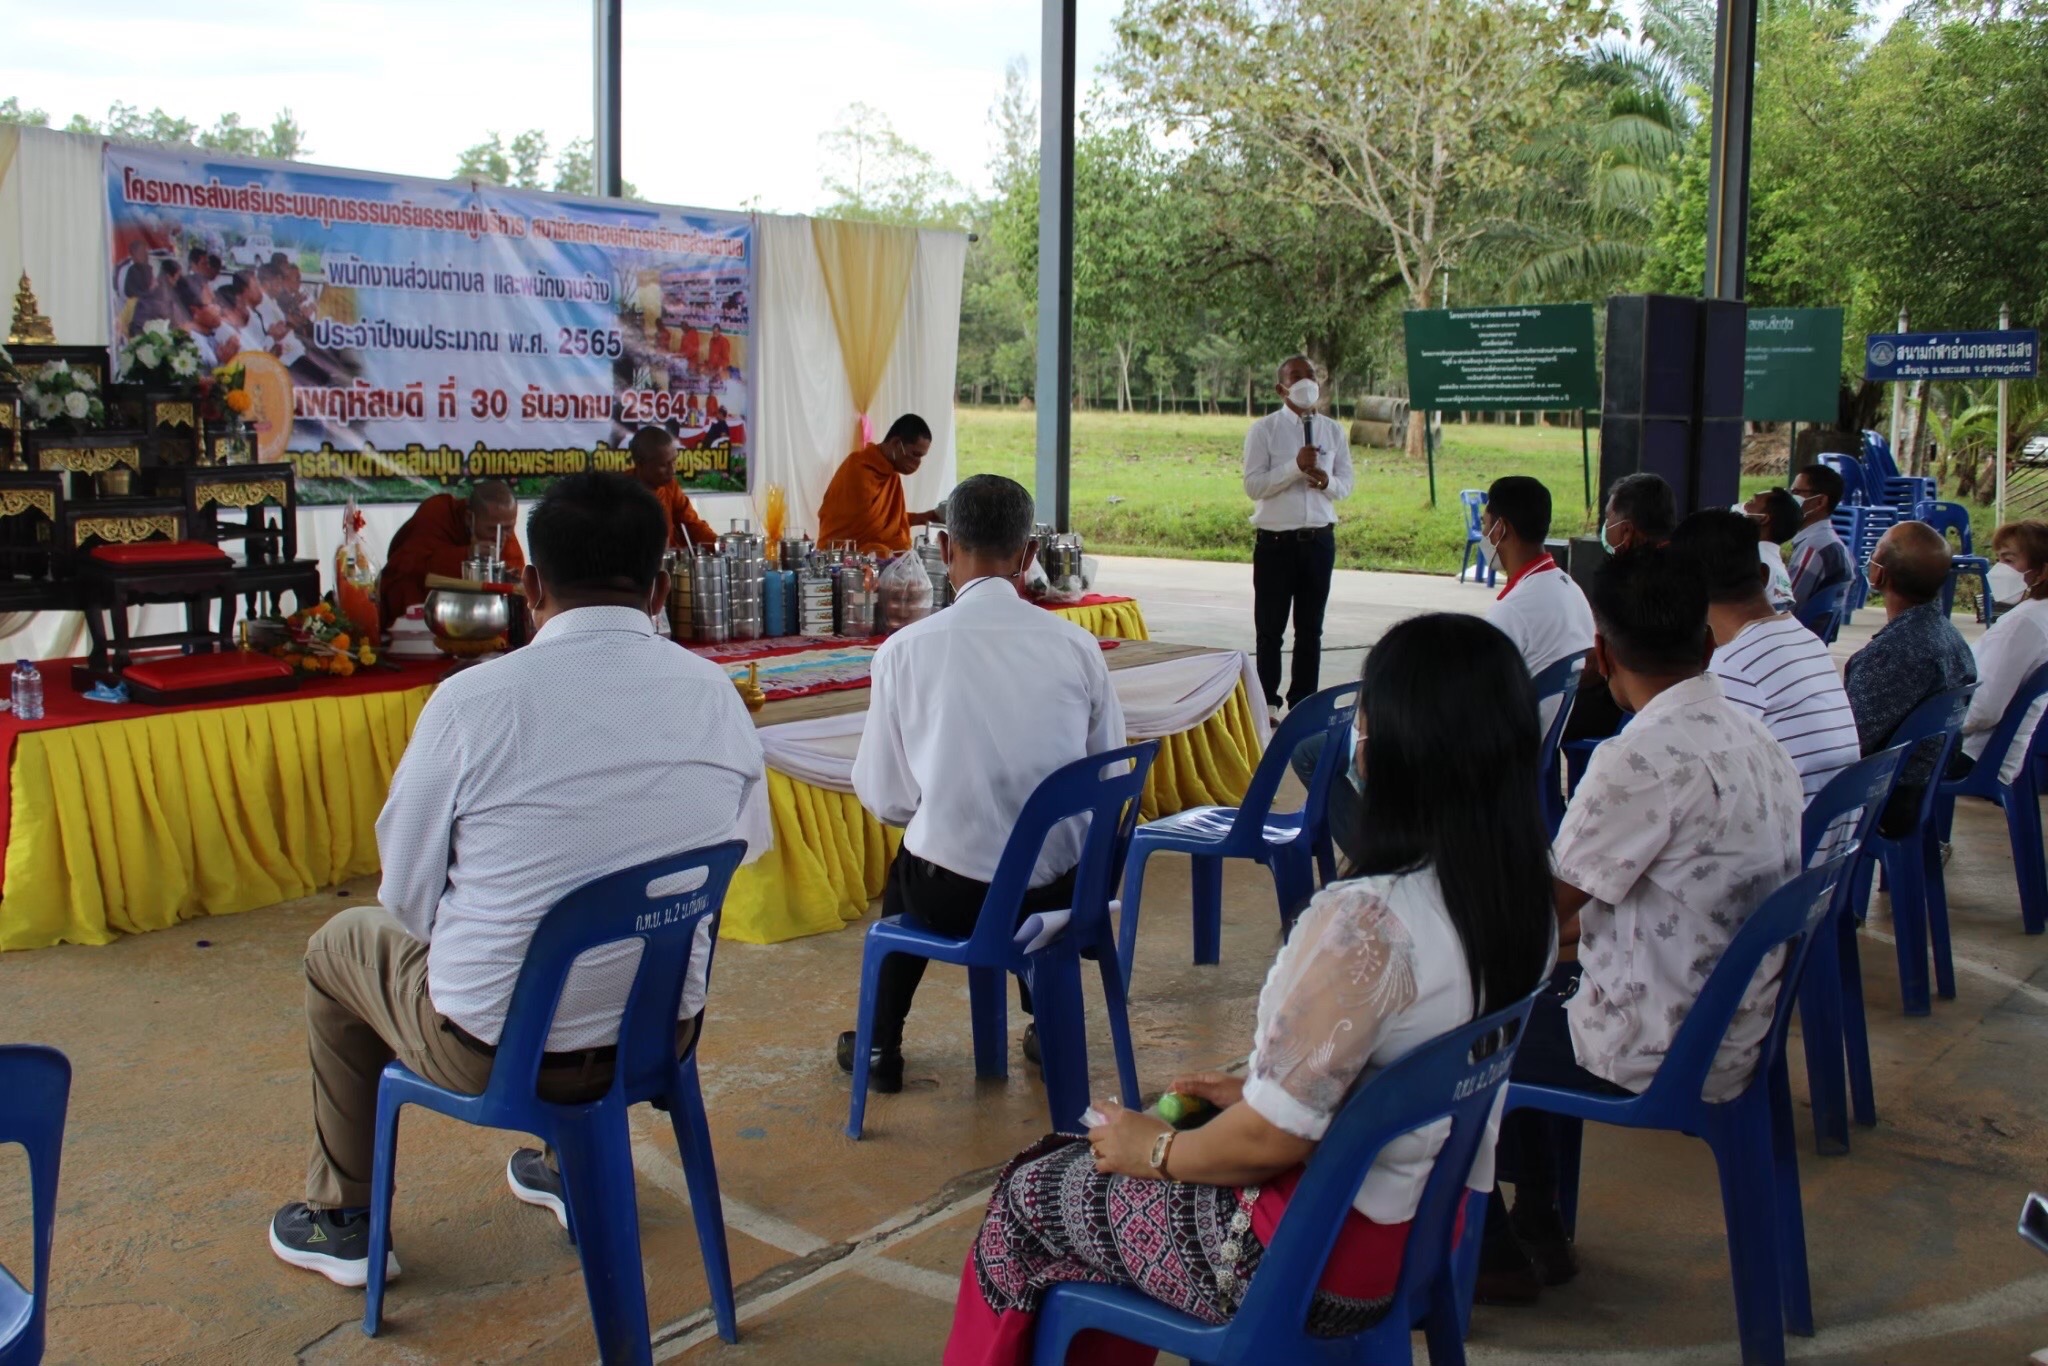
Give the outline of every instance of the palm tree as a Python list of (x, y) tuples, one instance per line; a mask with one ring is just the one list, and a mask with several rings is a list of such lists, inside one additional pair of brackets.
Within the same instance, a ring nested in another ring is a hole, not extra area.
[(1512, 263), (1506, 286), (1512, 299), (1597, 296), (1634, 278), (1648, 256), (1658, 205), (1674, 191), (1678, 161), (1701, 121), (1702, 92), (1711, 69), (1714, 37), (1713, 0), (1647, 0), (1633, 36), (1602, 39), (1569, 66), (1560, 96), (1568, 113), (1518, 153), (1531, 170), (1522, 193), (1490, 234)]

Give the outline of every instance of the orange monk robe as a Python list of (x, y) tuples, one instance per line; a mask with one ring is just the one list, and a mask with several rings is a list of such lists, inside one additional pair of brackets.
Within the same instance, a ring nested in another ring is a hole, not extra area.
[(902, 480), (880, 445), (872, 443), (846, 457), (830, 483), (818, 510), (818, 542), (821, 546), (843, 541), (855, 541), (862, 551), (898, 553), (910, 548), (911, 533)]
[[(392, 538), (379, 586), (380, 610), (386, 630), (411, 606), (424, 602), (427, 592), (425, 580), (429, 574), (458, 578), (473, 548), (468, 501), (443, 492), (426, 499)], [(516, 532), (508, 528), (501, 548), (507, 571), (516, 575), (526, 563)]]
[(721, 375), (731, 367), (731, 339), (721, 333), (713, 333), (708, 344), (708, 369), (715, 375)]
[(670, 546), (679, 549), (685, 547), (685, 532), (689, 544), (698, 547), (717, 544), (717, 533), (695, 511), (687, 494), (674, 481), (652, 490), (668, 517)]

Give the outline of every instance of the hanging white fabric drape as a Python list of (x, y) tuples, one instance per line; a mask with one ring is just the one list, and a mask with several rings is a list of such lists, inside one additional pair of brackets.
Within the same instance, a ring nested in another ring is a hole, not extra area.
[(906, 480), (906, 505), (913, 510), (930, 509), (947, 496), (956, 482), (957, 458), (954, 415), (959, 319), (967, 241), (963, 234), (947, 231), (920, 231), (916, 260), (905, 302), (905, 317), (872, 406), (878, 434), (901, 413), (922, 415), (933, 431), (932, 449), (917, 474)]
[(107, 344), (109, 333), (108, 298), (113, 270), (100, 139), (33, 127), (0, 127), (0, 287), (0, 303), (11, 319), (11, 302), (22, 271), (28, 272), (42, 312), (51, 319), (57, 338), (67, 345)]

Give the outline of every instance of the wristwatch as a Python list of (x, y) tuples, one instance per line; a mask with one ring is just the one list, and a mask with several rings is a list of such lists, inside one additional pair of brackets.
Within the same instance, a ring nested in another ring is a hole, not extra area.
[(1177, 1135), (1177, 1131), (1169, 1129), (1158, 1136), (1155, 1140), (1149, 1156), (1149, 1166), (1161, 1179), (1170, 1179), (1166, 1167), (1166, 1163), (1171, 1146)]

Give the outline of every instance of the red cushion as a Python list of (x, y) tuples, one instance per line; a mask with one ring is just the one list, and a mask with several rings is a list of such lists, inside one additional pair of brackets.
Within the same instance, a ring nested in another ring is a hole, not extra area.
[(124, 544), (104, 544), (93, 547), (89, 553), (94, 559), (120, 566), (138, 566), (192, 563), (230, 563), (230, 556), (215, 544), (189, 541), (153, 541)]
[(170, 692), (293, 676), (293, 670), (285, 661), (266, 655), (237, 651), (223, 651), (214, 653), (187, 655), (132, 665), (124, 671), (123, 677), (157, 692)]

